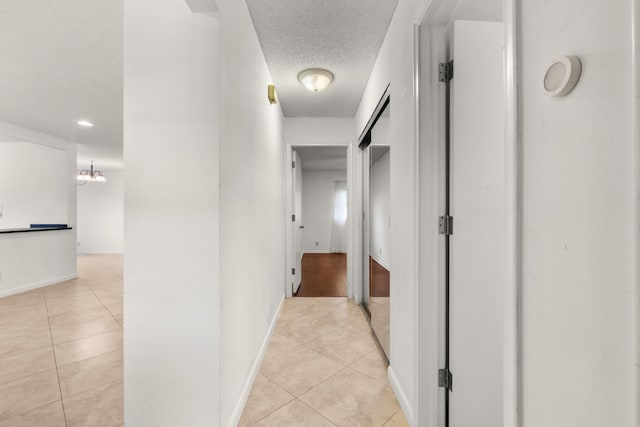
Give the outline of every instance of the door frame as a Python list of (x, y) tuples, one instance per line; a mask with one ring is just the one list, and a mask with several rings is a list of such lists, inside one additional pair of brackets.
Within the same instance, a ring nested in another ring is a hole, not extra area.
[(347, 193), (348, 200), (347, 217), (347, 298), (354, 299), (358, 297), (354, 295), (354, 250), (353, 227), (354, 227), (355, 203), (353, 167), (353, 142), (343, 143), (338, 142), (334, 144), (312, 144), (306, 143), (286, 142), (285, 155), (285, 192), (286, 196), (285, 205), (285, 218), (287, 222), (285, 239), (286, 244), (285, 289), (285, 297), (289, 298), (293, 297), (290, 284), (292, 263), (295, 255), (294, 240), (294, 236), (291, 218), (294, 203), (292, 195), (293, 189), (293, 183), (291, 169), (293, 158), (293, 151), (299, 147), (315, 147), (322, 148), (326, 147), (345, 148), (347, 159)]
[[(445, 26), (455, 18), (455, 13), (462, 0), (433, 0), (423, 11), (414, 23), (414, 70), (415, 140), (417, 180), (417, 213), (419, 234), (417, 253), (419, 261), (416, 306), (416, 353), (418, 379), (415, 390), (418, 400), (415, 425), (444, 426), (444, 392), (438, 385), (438, 370), (444, 364), (444, 321), (445, 317), (444, 280), (444, 241), (438, 233), (437, 219), (444, 211), (445, 157), (445, 91), (437, 76), (439, 63), (448, 61)], [(505, 30), (505, 186), (507, 203), (505, 207), (507, 274), (504, 291), (503, 370), (503, 427), (516, 427), (521, 425), (521, 314), (519, 309), (521, 294), (521, 155), (518, 126), (517, 53), (517, 0), (503, 0), (503, 22)]]

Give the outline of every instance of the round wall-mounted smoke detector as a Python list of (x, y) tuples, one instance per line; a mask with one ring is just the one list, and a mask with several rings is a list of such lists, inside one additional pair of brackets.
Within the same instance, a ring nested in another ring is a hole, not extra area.
[(582, 70), (582, 65), (580, 59), (576, 56), (561, 56), (554, 59), (547, 69), (544, 79), (544, 88), (547, 95), (553, 97), (560, 97), (565, 96), (571, 92), (577, 84), (580, 78)]

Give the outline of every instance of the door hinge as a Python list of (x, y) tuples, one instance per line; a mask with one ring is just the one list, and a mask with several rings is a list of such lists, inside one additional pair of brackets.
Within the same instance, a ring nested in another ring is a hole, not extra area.
[(439, 66), (439, 81), (442, 82), (448, 82), (452, 80), (453, 76), (453, 60), (450, 61), (445, 63), (440, 63)]
[(452, 373), (447, 369), (439, 369), (438, 372), (438, 386), (442, 388), (446, 388), (447, 390), (452, 391)]
[(292, 222), (295, 222), (295, 214), (292, 214), (291, 218)]
[(295, 168), (295, 161), (292, 161), (292, 168)]
[(452, 235), (453, 233), (453, 217), (446, 215), (444, 216), (440, 216), (439, 219), (439, 234), (446, 235)]
[(294, 275), (295, 275), (295, 268), (291, 268), (293, 269), (290, 271), (292, 271), (291, 274)]

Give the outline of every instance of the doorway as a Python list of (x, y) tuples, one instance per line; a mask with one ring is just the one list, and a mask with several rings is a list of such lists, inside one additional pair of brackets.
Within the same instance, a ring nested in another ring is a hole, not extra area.
[(291, 230), (295, 268), (292, 272), (292, 296), (301, 297), (348, 297), (347, 282), (348, 219), (347, 146), (292, 146), (292, 205)]

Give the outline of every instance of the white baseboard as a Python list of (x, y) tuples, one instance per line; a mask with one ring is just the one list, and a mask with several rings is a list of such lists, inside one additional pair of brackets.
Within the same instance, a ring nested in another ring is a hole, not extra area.
[(250, 393), (256, 378), (269, 345), (270, 339), (274, 330), (281, 310), (285, 300), (285, 295), (283, 295), (275, 314), (270, 324), (254, 362), (246, 379), (237, 402), (228, 423), (228, 427), (236, 427), (240, 419)]
[(0, 298), (8, 296), (25, 292), (31, 290), (54, 284), (78, 278), (77, 274), (62, 276), (44, 281), (28, 284), (15, 288), (4, 290), (0, 290)]
[(304, 249), (303, 254), (326, 254), (330, 253), (330, 250), (305, 250)]
[(392, 367), (389, 365), (388, 372), (388, 379), (391, 386), (394, 392), (404, 414), (411, 427), (415, 424), (413, 423), (414, 416), (412, 407), (398, 380)]
[(370, 254), (370, 257), (374, 260), (380, 265), (383, 267), (388, 271), (390, 271), (390, 267), (385, 263), (380, 260), (375, 256), (372, 254)]

